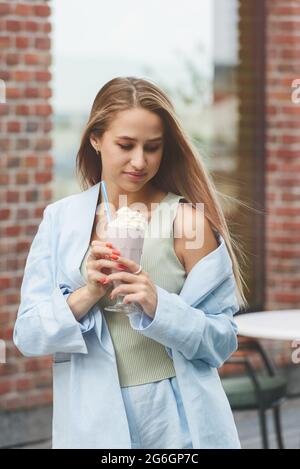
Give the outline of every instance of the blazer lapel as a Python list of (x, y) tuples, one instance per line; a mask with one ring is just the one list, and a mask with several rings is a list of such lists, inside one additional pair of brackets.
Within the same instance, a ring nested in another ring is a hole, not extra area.
[[(64, 221), (67, 225), (67, 229), (63, 231), (64, 236), (68, 238), (64, 243), (65, 247), (64, 264), (64, 271), (68, 273), (70, 282), (76, 289), (84, 286), (86, 283), (80, 272), (80, 266), (89, 244), (95, 217), (100, 187), (100, 182), (70, 200), (70, 205), (66, 208)], [(95, 331), (99, 341), (103, 348), (109, 355), (114, 356), (114, 351), (112, 342), (109, 334), (107, 325), (103, 328), (103, 322), (107, 323), (100, 311), (97, 303), (92, 309), (92, 313), (95, 323)], [(92, 320), (86, 316), (88, 322)]]
[(100, 182), (99, 182), (70, 201), (66, 206), (63, 223), (66, 224), (67, 229), (62, 232), (63, 239), (62, 243), (65, 249), (64, 252), (64, 271), (69, 273), (72, 281), (76, 283), (77, 287), (81, 287), (85, 285), (85, 281), (81, 274), (80, 269), (81, 263), (89, 244), (93, 227), (99, 192)]

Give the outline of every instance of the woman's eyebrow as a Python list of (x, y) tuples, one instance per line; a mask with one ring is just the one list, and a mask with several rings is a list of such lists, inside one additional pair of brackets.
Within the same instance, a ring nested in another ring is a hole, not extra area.
[[(159, 136), (151, 139), (146, 140), (149, 142), (157, 141), (161, 141), (163, 138), (163, 136)], [(136, 141), (137, 139), (127, 136), (118, 136), (115, 138), (120, 138), (129, 140)]]

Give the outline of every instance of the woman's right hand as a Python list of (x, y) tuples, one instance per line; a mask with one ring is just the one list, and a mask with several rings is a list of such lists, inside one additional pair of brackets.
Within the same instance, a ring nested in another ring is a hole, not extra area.
[(106, 286), (104, 282), (108, 274), (112, 273), (111, 269), (118, 269), (116, 261), (121, 254), (118, 250), (113, 248), (112, 244), (104, 241), (97, 240), (92, 242), (90, 254), (87, 259), (86, 267), (87, 275), (87, 289), (91, 296), (95, 297), (99, 300), (105, 295), (110, 285), (109, 282)]

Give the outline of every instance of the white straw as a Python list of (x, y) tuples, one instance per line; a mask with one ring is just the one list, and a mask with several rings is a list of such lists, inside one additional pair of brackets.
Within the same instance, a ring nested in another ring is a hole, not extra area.
[(104, 180), (103, 180), (100, 182), (103, 193), (104, 202), (105, 206), (105, 210), (108, 220), (108, 222), (111, 222), (112, 219), (109, 207), (109, 203), (106, 189), (106, 185)]

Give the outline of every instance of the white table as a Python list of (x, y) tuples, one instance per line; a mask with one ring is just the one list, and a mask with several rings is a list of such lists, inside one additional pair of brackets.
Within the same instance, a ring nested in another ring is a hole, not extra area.
[(287, 341), (296, 340), (300, 341), (300, 310), (282, 310), (278, 311), (267, 311), (243, 314), (233, 317), (238, 327), (238, 334), (244, 336), (264, 339), (287, 340)]

